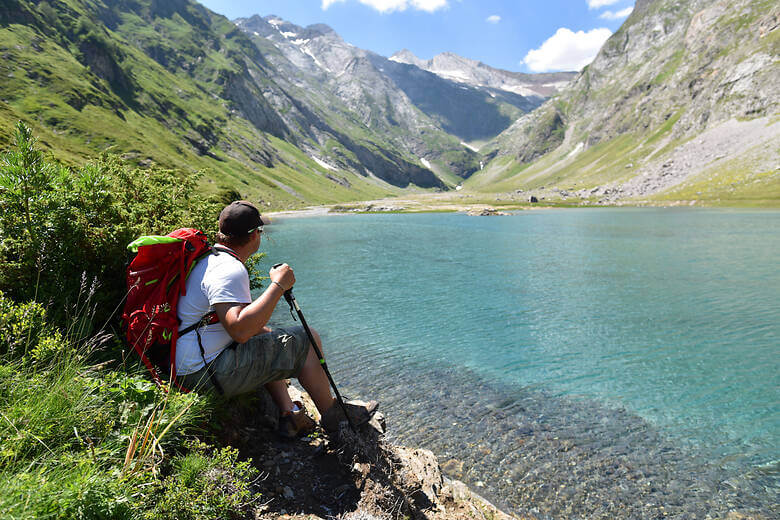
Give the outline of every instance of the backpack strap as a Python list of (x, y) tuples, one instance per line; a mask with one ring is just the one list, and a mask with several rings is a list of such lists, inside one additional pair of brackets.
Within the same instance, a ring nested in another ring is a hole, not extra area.
[[(212, 365), (216, 358), (211, 362), (207, 362), (205, 358), (205, 351), (203, 346), (199, 329), (195, 329), (197, 335), (200, 352), (207, 372), (212, 384), (219, 394), (224, 396), (224, 391), (221, 385), (217, 379), (212, 367)], [(237, 346), (237, 342), (233, 341), (224, 348), (217, 357), (223, 352), (228, 349), (233, 349)]]
[[(211, 363), (206, 361), (205, 356), (205, 350), (202, 344), (201, 334), (199, 329), (203, 326), (210, 324), (220, 322), (215, 311), (210, 311), (195, 323), (179, 331), (179, 337), (194, 330), (196, 332), (199, 349), (206, 369), (213, 386), (220, 395), (224, 395), (224, 391), (221, 385), (216, 378), (216, 376), (212, 368), (213, 359)], [(236, 347), (237, 343), (233, 341), (221, 351)]]
[(218, 323), (219, 321), (218, 317), (215, 311), (211, 311), (206, 314), (199, 320), (191, 325), (183, 329), (179, 330), (179, 337), (203, 326), (211, 324)]
[[(199, 329), (203, 326), (219, 322), (219, 319), (215, 311), (210, 311), (199, 320), (193, 324), (179, 331), (179, 336), (186, 334), (194, 330), (196, 333), (200, 352), (207, 372), (212, 384), (220, 395), (224, 395), (224, 391), (213, 370), (212, 365), (214, 360), (210, 363), (205, 360), (205, 350), (202, 344), (201, 335)], [(225, 252), (243, 264), (238, 255), (230, 249), (219, 245), (211, 246), (211, 253), (217, 255)], [(228, 349), (233, 349), (237, 346), (237, 342), (233, 341), (222, 350), (220, 354)]]
[(211, 249), (213, 254), (217, 255), (221, 253), (226, 253), (228, 254), (243, 264), (239, 256), (232, 250), (226, 247), (218, 245), (214, 245)]

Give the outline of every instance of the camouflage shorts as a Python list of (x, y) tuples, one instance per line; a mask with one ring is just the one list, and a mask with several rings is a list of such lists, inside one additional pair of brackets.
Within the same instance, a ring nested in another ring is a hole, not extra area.
[[(272, 332), (255, 336), (246, 342), (224, 350), (211, 363), (212, 371), (227, 397), (249, 392), (269, 382), (298, 376), (307, 357), (310, 343), (303, 327), (295, 327), (274, 329)], [(198, 371), (180, 378), (181, 383), (187, 388), (200, 391), (213, 389), (213, 384), (205, 367)]]

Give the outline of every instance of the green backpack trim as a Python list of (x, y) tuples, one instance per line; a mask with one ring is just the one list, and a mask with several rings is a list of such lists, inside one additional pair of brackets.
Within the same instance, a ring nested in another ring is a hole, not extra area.
[(139, 247), (149, 245), (159, 244), (166, 243), (181, 242), (182, 239), (166, 236), (162, 236), (153, 235), (149, 236), (142, 236), (137, 239), (129, 244), (128, 243), (127, 249), (132, 253), (137, 253)]

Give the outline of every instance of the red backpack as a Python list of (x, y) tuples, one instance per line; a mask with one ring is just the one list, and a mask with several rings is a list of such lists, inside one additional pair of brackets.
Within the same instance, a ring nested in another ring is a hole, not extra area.
[[(177, 307), (180, 296), (186, 294), (186, 280), (196, 262), (212, 251), (203, 232), (189, 228), (181, 228), (174, 231), (165, 236), (143, 236), (128, 245), (128, 250), (135, 255), (127, 269), (127, 281), (128, 293), (122, 317), (125, 325), (128, 344), (138, 353), (157, 384), (161, 385), (164, 376), (181, 388), (176, 382), (176, 343), (180, 334)], [(211, 313), (203, 318), (210, 318), (215, 323), (216, 314)]]

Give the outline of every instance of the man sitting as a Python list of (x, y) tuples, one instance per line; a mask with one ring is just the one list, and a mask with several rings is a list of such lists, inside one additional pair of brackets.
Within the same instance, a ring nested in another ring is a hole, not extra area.
[[(337, 431), (340, 421), (345, 420), (344, 413), (332, 395), (327, 377), (302, 326), (272, 330), (266, 325), (284, 292), (292, 288), (296, 280), (290, 265), (284, 264), (269, 270), (270, 282), (258, 299), (252, 300), (248, 273), (243, 263), (258, 251), (263, 230), (263, 221), (257, 208), (248, 201), (236, 201), (223, 208), (219, 218), (219, 231), (213, 253), (200, 260), (192, 270), (186, 283), (186, 294), (179, 299), (178, 312), (182, 330), (195, 325), (192, 331), (181, 335), (177, 341), (176, 356), (177, 375), (184, 386), (193, 389), (215, 389), (227, 397), (248, 392), (264, 385), (281, 412), (280, 434), (289, 437), (305, 434), (313, 429), (314, 421), (306, 415), (301, 404), (291, 402), (284, 379), (296, 377), (311, 397), (321, 415), (321, 424), (326, 431)], [(374, 402), (351, 401), (347, 403), (347, 410), (355, 425), (368, 421), (378, 404)], [(219, 321), (196, 326), (211, 311), (215, 311)], [(316, 331), (312, 330), (315, 341), (322, 350), (321, 340)]]

